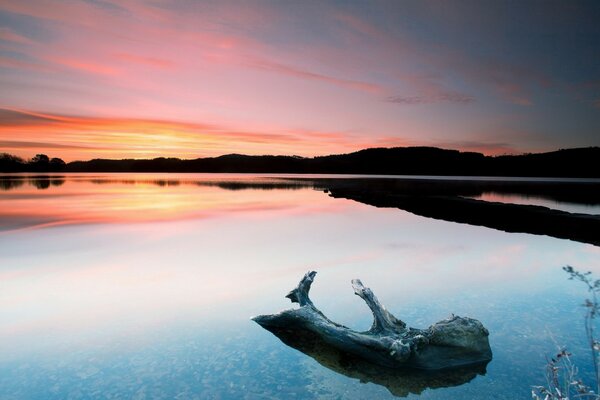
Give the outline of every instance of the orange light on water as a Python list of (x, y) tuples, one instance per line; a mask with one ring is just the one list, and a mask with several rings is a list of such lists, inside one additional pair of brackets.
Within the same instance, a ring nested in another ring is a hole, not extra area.
[(276, 190), (266, 198), (264, 190), (245, 188), (243, 196), (233, 196), (225, 190), (227, 183), (206, 181), (165, 179), (148, 179), (128, 176), (109, 178), (78, 177), (72, 174), (66, 179), (59, 177), (46, 177), (24, 176), (12, 183), (14, 187), (0, 193), (3, 206), (0, 212), (0, 233), (26, 229), (31, 229), (62, 225), (93, 223), (137, 223), (209, 218), (232, 213), (260, 214), (264, 212), (296, 212), (299, 204), (312, 204), (303, 208), (303, 212), (312, 209), (321, 210), (326, 197), (319, 200), (320, 193), (309, 190)]

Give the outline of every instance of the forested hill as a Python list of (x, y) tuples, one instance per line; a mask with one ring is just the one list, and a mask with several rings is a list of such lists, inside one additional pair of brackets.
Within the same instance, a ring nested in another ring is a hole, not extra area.
[(570, 177), (600, 177), (600, 147), (565, 149), (552, 152), (520, 155), (490, 156), (472, 152), (462, 152), (431, 147), (399, 147), (397, 148), (371, 148), (347, 154), (333, 155), (309, 158), (294, 156), (255, 156), (231, 154), (218, 157), (184, 160), (175, 158), (135, 159), (112, 160), (108, 159), (98, 159), (65, 163), (59, 158), (50, 158), (41, 154), (28, 161), (4, 153), (0, 155), (0, 172), (201, 172), (224, 173), (319, 173), (344, 174), (421, 175), (509, 176)]

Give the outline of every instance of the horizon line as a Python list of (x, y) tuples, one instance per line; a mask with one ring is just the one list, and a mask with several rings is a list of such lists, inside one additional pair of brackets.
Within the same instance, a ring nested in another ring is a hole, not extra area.
[[(488, 155), (481, 152), (442, 147), (422, 145), (416, 145), (414, 146), (397, 146), (389, 147), (381, 146), (364, 148), (354, 151), (342, 153), (333, 153), (325, 155), (303, 156), (292, 154), (260, 154), (226, 153), (216, 156), (204, 156), (193, 158), (185, 158), (166, 156), (160, 156), (149, 158), (103, 158), (97, 157), (85, 160), (83, 159), (78, 159), (64, 162), (68, 164), (79, 162), (88, 162), (96, 160), (117, 161), (150, 161), (160, 159), (169, 159), (183, 161), (191, 161), (205, 159), (215, 159), (228, 156), (257, 157), (285, 157), (301, 159), (314, 159), (335, 156), (341, 156), (348, 155), (370, 150), (418, 149), (431, 149), (454, 152), (462, 154), (476, 154), (487, 158), (491, 158), (532, 155), (553, 153), (562, 151), (586, 149), (595, 149), (600, 147), (595, 145), (589, 146), (558, 148), (554, 150), (533, 152), (508, 153), (492, 155)], [(0, 150), (0, 155), (5, 155), (17, 157), (27, 163), (31, 161), (34, 157), (27, 159), (9, 152)], [(38, 153), (35, 155), (49, 155), (45, 153)], [(47, 157), (62, 159), (53, 155)]]

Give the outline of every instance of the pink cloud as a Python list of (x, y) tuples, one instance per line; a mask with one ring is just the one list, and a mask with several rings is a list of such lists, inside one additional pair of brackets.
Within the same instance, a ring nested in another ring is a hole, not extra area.
[(363, 91), (372, 94), (380, 94), (386, 91), (381, 85), (360, 81), (341, 78), (326, 75), (274, 62), (264, 60), (262, 61), (256, 60), (248, 63), (249, 66), (303, 79), (313, 80), (326, 82), (335, 85), (347, 88)]
[(474, 96), (450, 89), (440, 82), (440, 77), (433, 75), (405, 74), (396, 74), (397, 78), (408, 85), (417, 95), (398, 95), (390, 96), (385, 100), (392, 103), (408, 105), (429, 104), (446, 102), (450, 103), (467, 104), (475, 101)]
[(363, 35), (379, 39), (385, 38), (386, 36), (381, 30), (374, 25), (352, 14), (336, 12), (333, 16), (334, 19), (340, 22), (352, 31), (357, 32)]
[(431, 145), (433, 146), (458, 150), (465, 151), (477, 152), (493, 156), (511, 154), (521, 154), (522, 152), (518, 150), (510, 143), (486, 141), (482, 140), (455, 140), (457, 141), (439, 142), (432, 142)]
[(62, 65), (75, 70), (96, 75), (107, 76), (113, 76), (119, 74), (119, 70), (112, 66), (107, 63), (97, 63), (92, 61), (69, 58), (55, 58), (50, 60), (55, 63)]
[(431, 96), (390, 96), (386, 98), (386, 101), (392, 103), (409, 105), (438, 103), (443, 102), (447, 102), (465, 104), (471, 103), (475, 100), (471, 96), (459, 93), (441, 93)]
[(105, 10), (99, 9), (90, 3), (84, 2), (71, 2), (65, 3), (55, 2), (48, 0), (38, 0), (33, 2), (11, 1), (2, 2), (0, 6), (0, 10), (7, 12), (24, 15), (45, 20), (63, 22), (70, 24), (87, 25), (93, 25), (100, 24), (104, 21), (111, 15)]
[(125, 61), (159, 68), (168, 69), (172, 69), (176, 64), (172, 61), (156, 57), (141, 56), (139, 55), (127, 53), (118, 53), (114, 55), (119, 59)]
[(0, 57), (0, 66), (3, 67), (15, 69), (25, 69), (35, 71), (47, 71), (52, 70), (48, 66), (41, 64), (25, 61), (7, 57)]
[(30, 39), (15, 32), (9, 28), (5, 27), (0, 27), (0, 40), (3, 41), (11, 42), (19, 44), (24, 45), (34, 44), (34, 42)]

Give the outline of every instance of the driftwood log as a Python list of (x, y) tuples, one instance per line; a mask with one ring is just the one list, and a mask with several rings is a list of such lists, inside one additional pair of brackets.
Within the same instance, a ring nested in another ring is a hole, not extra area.
[(375, 364), (391, 368), (402, 368), (406, 367), (431, 370), (459, 367), (490, 362), (492, 355), (488, 339), (489, 333), (478, 320), (455, 316), (438, 322), (425, 329), (408, 328), (405, 323), (394, 316), (381, 305), (376, 296), (357, 279), (352, 280), (353, 291), (365, 301), (373, 313), (374, 319), (372, 327), (367, 332), (358, 332), (328, 319), (312, 302), (309, 297), (309, 290), (317, 272), (310, 270), (287, 296), (292, 302), (300, 304), (300, 308), (285, 310), (277, 314), (256, 316), (252, 319), (266, 329), (277, 335), (283, 331), (315, 335), (326, 344), (340, 351)]
[(426, 390), (459, 386), (471, 381), (480, 375), (486, 375), (487, 362), (448, 369), (432, 370), (425, 370), (407, 367), (393, 368), (377, 365), (348, 353), (339, 350), (326, 343), (315, 333), (282, 328), (273, 328), (269, 330), (285, 344), (299, 351), (312, 358), (322, 366), (352, 379), (356, 379), (363, 383), (372, 383), (387, 388), (392, 395), (399, 397), (406, 397), (411, 394), (421, 394)]

